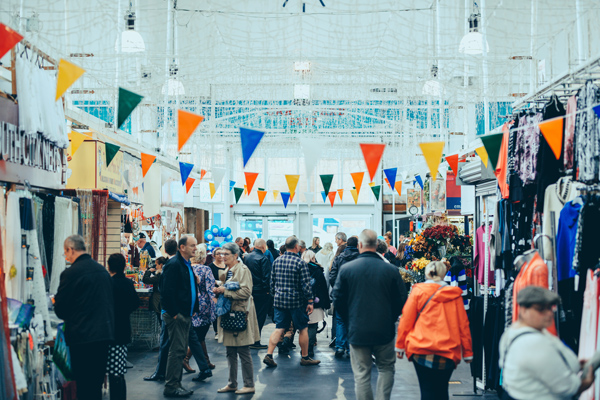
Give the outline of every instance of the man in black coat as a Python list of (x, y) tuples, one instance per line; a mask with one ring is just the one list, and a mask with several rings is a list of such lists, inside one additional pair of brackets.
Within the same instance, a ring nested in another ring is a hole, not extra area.
[(163, 394), (167, 397), (188, 397), (194, 392), (181, 387), (182, 371), (182, 364), (187, 352), (189, 333), (191, 325), (191, 315), (199, 310), (197, 281), (191, 265), (190, 259), (195, 255), (197, 242), (195, 238), (188, 236), (183, 236), (178, 243), (178, 251), (175, 257), (171, 258), (164, 267), (160, 282), (162, 317), (167, 329), (170, 345), (166, 371), (166, 382)]
[[(334, 287), (340, 270), (346, 264), (359, 256), (358, 243), (358, 239), (355, 235), (347, 239), (345, 250), (338, 256), (334, 260), (329, 275), (329, 283), (332, 289)], [(335, 320), (335, 344), (336, 350), (335, 355), (338, 359), (344, 356), (345, 352), (349, 352), (349, 346), (347, 338), (347, 327), (337, 311), (337, 309), (334, 316)]]
[[(251, 272), (253, 283), (252, 295), (254, 299), (259, 329), (261, 333), (272, 301), (270, 290), (271, 272), (272, 266), (270, 260), (266, 257), (267, 247), (266, 243), (264, 239), (257, 239), (254, 243), (254, 250), (244, 256), (244, 263)], [(261, 345), (259, 340), (249, 347), (252, 349), (267, 349), (268, 345)]]
[(355, 380), (355, 389), (357, 398), (372, 398), (371, 375), (372, 355), (374, 355), (379, 373), (377, 387), (383, 391), (377, 394), (377, 398), (389, 399), (394, 381), (395, 352), (394, 350), (395, 324), (407, 299), (406, 287), (396, 267), (386, 262), (376, 253), (377, 235), (375, 231), (367, 229), (360, 234), (359, 245), (360, 255), (354, 260), (347, 263), (340, 270), (333, 291), (334, 307), (348, 327), (348, 340), (350, 344), (351, 362)]
[(54, 307), (56, 315), (65, 321), (65, 338), (70, 350), (71, 364), (77, 387), (77, 394), (80, 399), (98, 400), (102, 399), (102, 386), (106, 369), (109, 343), (115, 339), (113, 285), (109, 274), (104, 267), (92, 259), (90, 255), (86, 253), (84, 239), (78, 235), (68, 236), (64, 243), (64, 254), (66, 261), (72, 265), (61, 273), (59, 287), (56, 294)]

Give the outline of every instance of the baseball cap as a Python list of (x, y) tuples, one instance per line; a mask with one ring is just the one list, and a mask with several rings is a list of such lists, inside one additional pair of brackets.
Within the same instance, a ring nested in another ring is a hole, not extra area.
[(555, 305), (560, 303), (560, 297), (553, 292), (547, 289), (541, 287), (535, 286), (529, 286), (519, 291), (517, 295), (517, 302), (519, 306), (529, 307), (535, 304), (546, 305)]

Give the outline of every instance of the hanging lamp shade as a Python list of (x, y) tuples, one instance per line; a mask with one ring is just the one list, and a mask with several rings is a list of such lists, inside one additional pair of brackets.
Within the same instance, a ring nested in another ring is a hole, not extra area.
[(170, 96), (185, 95), (185, 89), (181, 81), (178, 80), (173, 78), (169, 78), (171, 79), (168, 79), (167, 83), (162, 86), (161, 94), (167, 94)]
[(133, 30), (126, 30), (121, 33), (120, 48), (119, 47), (119, 42), (118, 39), (115, 48), (116, 52), (130, 53), (145, 52), (145, 44), (143, 39), (141, 35), (137, 32)]
[[(483, 53), (483, 36), (480, 32), (472, 31), (465, 35), (462, 39), (459, 46), (459, 52), (463, 54), (472, 55), (479, 55)], [(489, 52), (489, 45), (486, 40), (486, 52)]]

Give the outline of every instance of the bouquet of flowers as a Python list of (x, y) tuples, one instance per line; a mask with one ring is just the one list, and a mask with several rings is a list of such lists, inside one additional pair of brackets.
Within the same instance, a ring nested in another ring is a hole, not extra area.
[(452, 253), (454, 255), (458, 255), (460, 254), (467, 255), (471, 254), (472, 250), (472, 237), (468, 235), (456, 235), (450, 240), (449, 245), (450, 243), (449, 253)]
[(458, 234), (458, 230), (455, 226), (451, 225), (436, 225), (423, 231), (422, 236), (426, 238), (427, 241), (437, 246), (445, 246), (449, 240), (451, 240)]

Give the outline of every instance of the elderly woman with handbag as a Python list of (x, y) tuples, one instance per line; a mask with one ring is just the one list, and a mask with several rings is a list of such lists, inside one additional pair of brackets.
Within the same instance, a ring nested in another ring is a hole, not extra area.
[[(218, 318), (218, 340), (225, 345), (229, 371), (229, 380), (228, 385), (218, 390), (219, 393), (234, 392), (238, 394), (246, 394), (255, 392), (253, 376), (253, 365), (249, 346), (260, 340), (260, 336), (257, 319), (252, 297), (252, 276), (250, 271), (238, 258), (240, 254), (240, 249), (238, 245), (232, 242), (224, 244), (221, 251), (227, 268), (221, 272), (220, 279), (225, 284), (214, 289), (214, 293), (222, 296), (231, 303), (229, 311)], [(238, 355), (241, 362), (244, 388), (237, 390)]]

